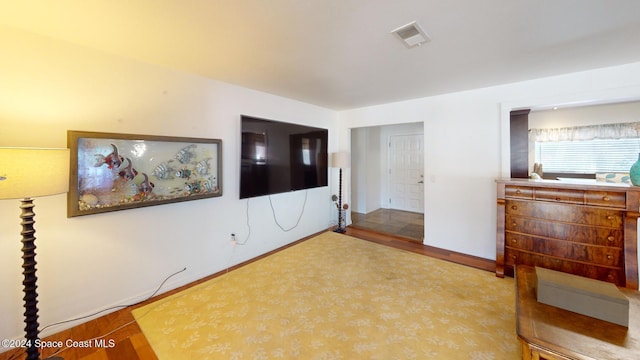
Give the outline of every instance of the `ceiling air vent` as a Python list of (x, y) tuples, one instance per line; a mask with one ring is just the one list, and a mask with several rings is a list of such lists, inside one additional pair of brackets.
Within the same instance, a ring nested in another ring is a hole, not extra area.
[(411, 48), (421, 45), (423, 43), (430, 41), (429, 37), (416, 21), (400, 27), (392, 31), (392, 32), (406, 47)]

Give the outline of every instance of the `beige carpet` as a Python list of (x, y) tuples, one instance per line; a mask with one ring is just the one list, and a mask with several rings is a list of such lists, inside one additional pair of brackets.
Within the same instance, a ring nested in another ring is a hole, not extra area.
[(290, 248), (169, 297), (135, 310), (134, 315), (159, 359), (466, 359), (520, 359), (520, 347), (515, 334), (514, 285), (512, 278), (498, 279), (494, 274), (395, 249), (331, 232), (327, 232)]

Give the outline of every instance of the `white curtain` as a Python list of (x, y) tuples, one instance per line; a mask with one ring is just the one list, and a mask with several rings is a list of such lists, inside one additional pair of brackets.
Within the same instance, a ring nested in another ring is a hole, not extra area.
[(624, 123), (582, 126), (561, 128), (549, 129), (529, 129), (529, 135), (530, 141), (537, 142), (548, 142), (584, 140), (604, 139), (636, 138), (640, 137), (640, 122), (632, 122), (630, 123)]

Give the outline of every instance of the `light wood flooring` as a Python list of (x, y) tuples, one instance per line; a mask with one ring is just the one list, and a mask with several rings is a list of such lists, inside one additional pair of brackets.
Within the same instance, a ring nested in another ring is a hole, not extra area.
[[(150, 303), (226, 273), (225, 270), (153, 298), (138, 305), (119, 310), (45, 338), (44, 340), (59, 340), (64, 342), (68, 339), (84, 340), (107, 334), (105, 338), (114, 342), (115, 346), (111, 348), (98, 349), (94, 348), (73, 348), (62, 351), (58, 355), (67, 360), (115, 360), (158, 359), (130, 312), (136, 308)], [(495, 271), (495, 261), (488, 260), (422, 245), (412, 241), (408, 241), (406, 237), (399, 235), (391, 235), (361, 228), (348, 227), (346, 234), (366, 240), (420, 254), (462, 264), (489, 271)], [(18, 349), (5, 352), (0, 354), (0, 360), (8, 360), (25, 359), (24, 349)], [(308, 237), (229, 269), (229, 271), (240, 267), (317, 235), (317, 234)], [(47, 349), (41, 353), (44, 360), (59, 349)]]
[(351, 216), (352, 223), (351, 227), (370, 230), (402, 237), (412, 241), (422, 243), (424, 236), (424, 214), (398, 210), (381, 208), (366, 214), (357, 213), (352, 211)]

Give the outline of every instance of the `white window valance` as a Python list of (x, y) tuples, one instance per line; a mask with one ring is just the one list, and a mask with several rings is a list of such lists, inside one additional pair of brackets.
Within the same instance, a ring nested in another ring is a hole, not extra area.
[(632, 122), (628, 123), (623, 123), (581, 126), (560, 128), (548, 129), (529, 129), (529, 135), (530, 141), (537, 142), (547, 142), (570, 141), (602, 139), (611, 139), (634, 138), (640, 137), (640, 122)]

